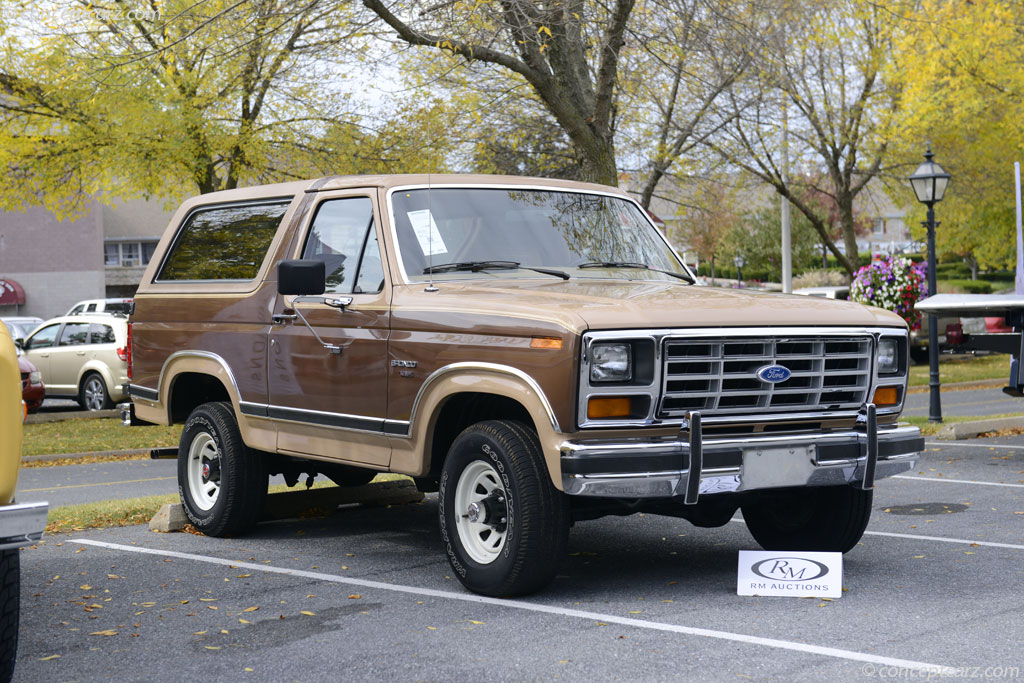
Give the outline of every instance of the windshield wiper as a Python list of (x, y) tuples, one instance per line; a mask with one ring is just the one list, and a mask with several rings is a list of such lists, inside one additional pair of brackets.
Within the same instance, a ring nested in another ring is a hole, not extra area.
[(423, 274), (460, 271), (478, 272), (489, 269), (524, 269), (561, 278), (565, 280), (571, 279), (568, 274), (558, 270), (525, 266), (521, 266), (519, 262), (511, 261), (492, 260), (490, 261), (478, 261), (456, 262), (429, 266), (423, 269)]
[(576, 268), (631, 268), (648, 270), (664, 274), (681, 279), (691, 284), (695, 284), (693, 278), (684, 273), (654, 268), (646, 264), (637, 262), (597, 261), (596, 261), (577, 264)]

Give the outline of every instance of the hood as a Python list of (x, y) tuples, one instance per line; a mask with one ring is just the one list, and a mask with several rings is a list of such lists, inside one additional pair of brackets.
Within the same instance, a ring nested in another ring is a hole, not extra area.
[(436, 283), (445, 302), (464, 312), (474, 311), (549, 320), (571, 329), (615, 329), (638, 328), (793, 326), (863, 326), (906, 327), (905, 321), (892, 312), (847, 301), (758, 291), (697, 286), (675, 281), (626, 279), (578, 279), (559, 281), (499, 277), (492, 280), (450, 281)]

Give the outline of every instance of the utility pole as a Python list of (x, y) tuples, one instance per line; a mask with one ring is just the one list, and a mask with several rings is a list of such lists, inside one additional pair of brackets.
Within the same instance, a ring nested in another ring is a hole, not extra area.
[[(790, 203), (784, 195), (781, 199), (781, 229), (782, 273), (782, 292), (787, 293), (792, 293), (792, 263), (790, 217)], [(782, 161), (782, 180), (784, 185), (788, 186), (788, 168), (789, 160), (788, 137), (788, 108), (784, 98), (783, 100)]]

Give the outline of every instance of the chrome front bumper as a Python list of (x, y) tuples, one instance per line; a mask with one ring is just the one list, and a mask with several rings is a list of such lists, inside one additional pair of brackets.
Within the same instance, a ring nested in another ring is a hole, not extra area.
[(614, 441), (590, 440), (566, 441), (561, 446), (562, 488), (569, 495), (623, 498), (660, 498), (681, 497), (686, 504), (695, 504), (700, 496), (772, 488), (824, 486), (851, 484), (870, 490), (875, 480), (911, 470), (925, 446), (918, 427), (904, 426), (878, 429), (874, 406), (868, 404), (856, 429), (800, 434), (778, 434), (703, 438), (699, 413), (692, 413), (675, 438), (659, 440), (635, 439)]
[(46, 524), (48, 509), (48, 502), (33, 502), (29, 503), (0, 506), (0, 550), (25, 546), (40, 540), (43, 535)]

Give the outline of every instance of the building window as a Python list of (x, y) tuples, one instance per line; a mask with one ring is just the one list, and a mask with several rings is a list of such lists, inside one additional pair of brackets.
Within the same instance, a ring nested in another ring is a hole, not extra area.
[(156, 240), (147, 242), (108, 242), (104, 246), (105, 267), (135, 267), (147, 265), (151, 259), (157, 244)]
[(874, 218), (874, 235), (880, 235), (884, 234), (885, 230), (885, 222), (883, 218)]

